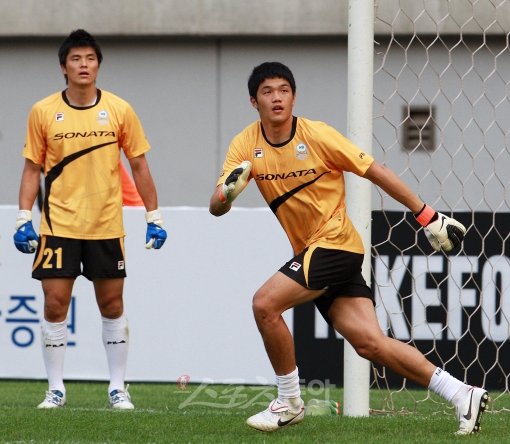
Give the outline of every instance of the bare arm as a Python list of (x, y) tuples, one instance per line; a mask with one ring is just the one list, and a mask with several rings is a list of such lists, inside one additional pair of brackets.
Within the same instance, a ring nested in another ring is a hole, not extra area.
[(19, 210), (31, 210), (37, 196), (39, 190), (40, 184), (41, 166), (28, 159), (25, 159), (25, 163), (22, 175), (19, 193)]
[(220, 187), (222, 187), (222, 183), (216, 187), (210, 201), (210, 205), (209, 210), (211, 214), (218, 217), (223, 215), (227, 213), (231, 209), (232, 205), (231, 203), (224, 203), (220, 200), (219, 193)]
[(157, 191), (152, 177), (150, 171), (145, 155), (142, 155), (129, 159), (130, 165), (134, 181), (138, 192), (144, 203), (147, 212), (149, 212), (157, 209), (158, 207)]
[(423, 201), (410, 189), (408, 185), (401, 180), (393, 171), (376, 161), (369, 167), (364, 176), (366, 178), (383, 190), (394, 199), (402, 204), (415, 214), (419, 212), (425, 205)]
[(363, 176), (378, 186), (396, 200), (412, 211), (415, 216), (418, 223), (424, 227), (426, 236), (434, 250), (438, 251), (442, 250), (448, 252), (461, 245), (467, 229), (459, 222), (454, 219), (437, 212), (426, 204), (392, 171), (388, 168), (376, 162), (374, 162)]

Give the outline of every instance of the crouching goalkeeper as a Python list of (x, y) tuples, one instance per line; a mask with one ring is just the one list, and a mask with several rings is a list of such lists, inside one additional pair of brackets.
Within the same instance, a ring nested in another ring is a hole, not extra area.
[(292, 244), (294, 256), (263, 284), (253, 297), (253, 313), (269, 359), (275, 372), (278, 394), (267, 409), (248, 418), (248, 426), (264, 431), (273, 431), (300, 422), (304, 417), (304, 404), (300, 394), (299, 377), (292, 336), (282, 316), (287, 309), (312, 300), (326, 321), (348, 341), (362, 357), (384, 366), (444, 397), (456, 407), (459, 424), (456, 434), (465, 435), (479, 431), (481, 415), (487, 406), (488, 394), (484, 389), (469, 386), (430, 362), (420, 351), (410, 345), (386, 336), (380, 328), (374, 307), (374, 298), (361, 273), (365, 250), (360, 237), (347, 215), (345, 201), (344, 170), (369, 180), (413, 212), (435, 250), (448, 252), (460, 246), (466, 231), (465, 227), (454, 219), (438, 212), (426, 204), (393, 172), (362, 151), (329, 125), (293, 115), (296, 87), (292, 72), (279, 62), (268, 62), (255, 67), (248, 81), (249, 99), (261, 118), (247, 127), (231, 141), (221, 174), (210, 202), (210, 212), (217, 217), (229, 211), (234, 200), (244, 188), (250, 178), (254, 178), (261, 193), (278, 219)]

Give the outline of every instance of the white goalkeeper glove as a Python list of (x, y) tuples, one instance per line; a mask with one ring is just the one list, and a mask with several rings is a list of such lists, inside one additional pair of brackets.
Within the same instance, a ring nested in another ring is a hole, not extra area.
[(233, 170), (226, 179), (224, 183), (218, 188), (218, 196), (221, 202), (229, 204), (233, 202), (237, 197), (245, 188), (248, 184), (248, 180), (252, 165), (250, 161), (243, 161), (240, 165)]
[(467, 229), (460, 222), (441, 213), (437, 212), (428, 205), (424, 205), (421, 211), (415, 215), (416, 219), (423, 227), (428, 240), (435, 251), (442, 251), (448, 252), (461, 245)]

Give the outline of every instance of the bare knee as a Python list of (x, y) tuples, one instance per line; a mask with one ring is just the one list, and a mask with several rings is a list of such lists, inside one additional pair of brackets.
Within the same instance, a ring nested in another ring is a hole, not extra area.
[(118, 278), (116, 279), (96, 279), (93, 281), (96, 295), (96, 299), (99, 310), (102, 316), (107, 318), (114, 319), (120, 317), (123, 313), (123, 290), (124, 278)]
[(61, 322), (66, 319), (71, 298), (72, 289), (74, 281), (72, 278), (57, 278), (53, 279), (42, 279), (42, 286), (44, 294), (44, 316), (47, 321), (52, 322)]
[(68, 309), (68, 305), (62, 302), (57, 298), (49, 296), (46, 296), (44, 306), (44, 315), (45, 319), (49, 322), (61, 322), (66, 319)]
[(123, 306), (122, 295), (118, 296), (105, 298), (98, 300), (98, 307), (100, 312), (102, 316), (111, 319), (115, 319), (119, 317), (123, 314)]
[(254, 296), (252, 302), (252, 308), (255, 320), (259, 329), (267, 327), (278, 320), (281, 314), (270, 302), (270, 299), (265, 291), (259, 290)]
[(357, 353), (357, 354), (366, 359), (372, 362), (379, 363), (383, 362), (384, 352), (384, 338), (377, 336), (369, 335), (365, 335), (354, 340), (350, 341), (351, 344)]

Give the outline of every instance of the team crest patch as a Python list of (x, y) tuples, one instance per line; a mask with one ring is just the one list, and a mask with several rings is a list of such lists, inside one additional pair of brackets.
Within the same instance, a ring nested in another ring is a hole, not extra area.
[(300, 160), (305, 160), (308, 156), (308, 150), (307, 146), (303, 143), (299, 143), (296, 147), (295, 150), (295, 154), (297, 159)]
[(299, 263), (295, 261), (290, 264), (289, 268), (294, 271), (298, 271), (301, 267), (302, 265)]
[(106, 110), (100, 110), (98, 114), (97, 119), (98, 123), (103, 125), (108, 123), (108, 114)]
[(62, 112), (57, 112), (55, 115), (55, 121), (59, 122), (64, 120), (64, 113)]
[(264, 156), (263, 149), (261, 148), (255, 148), (254, 151), (254, 157), (257, 158), (262, 158)]

